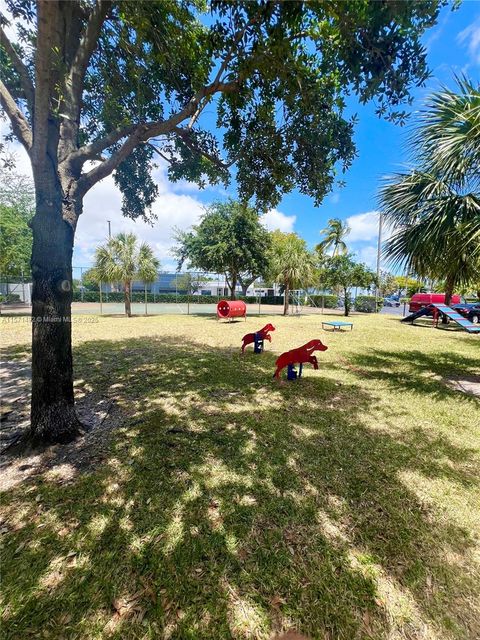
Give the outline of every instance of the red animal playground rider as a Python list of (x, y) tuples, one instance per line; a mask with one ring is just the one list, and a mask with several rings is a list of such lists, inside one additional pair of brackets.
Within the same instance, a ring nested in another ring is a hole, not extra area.
[(271, 343), (271, 337), (268, 333), (275, 331), (275, 327), (269, 323), (259, 331), (255, 333), (250, 333), (245, 335), (242, 339), (243, 344), (241, 350), (243, 354), (245, 349), (248, 344), (255, 343), (256, 340), (262, 341), (267, 340)]
[(313, 365), (314, 369), (318, 369), (318, 362), (316, 356), (312, 355), (314, 351), (324, 351), (329, 348), (319, 340), (315, 339), (296, 349), (291, 350), (280, 355), (276, 362), (276, 370), (273, 377), (280, 378), (280, 372), (286, 367), (290, 365), (309, 363)]

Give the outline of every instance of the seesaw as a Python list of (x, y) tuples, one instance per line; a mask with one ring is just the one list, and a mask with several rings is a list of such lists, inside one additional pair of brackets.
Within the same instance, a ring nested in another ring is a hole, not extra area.
[[(315, 339), (298, 348), (285, 352), (276, 360), (276, 369), (273, 377), (279, 379), (281, 371), (288, 366), (287, 375), (287, 380), (294, 380), (302, 376), (303, 364), (308, 363), (312, 364), (314, 369), (318, 370), (318, 362), (316, 356), (312, 354), (315, 351), (325, 351), (329, 348), (319, 340)], [(299, 364), (299, 372), (295, 368), (295, 364)]]

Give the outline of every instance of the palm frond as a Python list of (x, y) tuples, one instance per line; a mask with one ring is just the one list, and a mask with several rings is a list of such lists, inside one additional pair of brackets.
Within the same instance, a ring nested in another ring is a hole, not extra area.
[(410, 145), (417, 161), (434, 173), (439, 174), (458, 186), (464, 186), (473, 181), (474, 188), (478, 188), (480, 177), (480, 85), (463, 76), (455, 78), (457, 86), (455, 91), (445, 87), (428, 98), (425, 108), (421, 111), (418, 124), (412, 131), (410, 138)]
[(131, 282), (136, 278), (148, 283), (156, 279), (160, 263), (147, 243), (142, 243), (139, 247), (137, 237), (132, 233), (120, 233), (113, 237), (105, 244), (98, 247), (95, 256), (95, 268), (101, 281), (110, 283), (121, 282)]

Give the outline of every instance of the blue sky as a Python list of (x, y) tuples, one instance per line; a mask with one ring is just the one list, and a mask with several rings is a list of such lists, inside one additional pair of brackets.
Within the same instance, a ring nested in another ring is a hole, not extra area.
[[(315, 207), (311, 199), (296, 192), (286, 195), (276, 209), (290, 221), (296, 218), (292, 224), (284, 223), (286, 231), (290, 226), (312, 246), (320, 240), (319, 232), (331, 217), (348, 218), (352, 229), (347, 242), (359, 258), (373, 266), (376, 259), (377, 208), (376, 193), (382, 176), (402, 169), (407, 161), (404, 145), (407, 127), (401, 127), (375, 116), (373, 103), (362, 107), (353, 95), (348, 102), (349, 113), (358, 115), (355, 137), (358, 154), (349, 171), (342, 177), (346, 185), (327, 196), (320, 207)], [(443, 85), (454, 86), (454, 74), (465, 73), (478, 80), (480, 73), (480, 0), (466, 0), (456, 12), (445, 6), (440, 13), (438, 24), (424, 35), (423, 41), (427, 49), (429, 66), (432, 74), (425, 87), (417, 89), (413, 93), (415, 100), (409, 110), (413, 113), (421, 108), (427, 94)], [(201, 201), (207, 203), (213, 198), (208, 190), (195, 196)], [(235, 196), (234, 187), (227, 191)]]
[[(297, 215), (295, 230), (310, 243), (318, 243), (319, 231), (330, 217), (348, 218), (355, 216), (351, 223), (352, 228), (351, 239), (348, 243), (359, 256), (371, 264), (376, 255), (375, 238), (371, 236), (375, 231), (374, 216), (360, 215), (377, 210), (376, 193), (382, 176), (400, 170), (408, 160), (403, 147), (407, 129), (378, 118), (375, 114), (373, 105), (361, 106), (352, 99), (348, 102), (351, 111), (358, 114), (359, 121), (356, 128), (355, 140), (358, 151), (358, 156), (344, 178), (347, 186), (327, 197), (319, 208), (315, 208), (312, 201), (298, 194), (292, 194), (285, 198), (278, 208), (287, 215)], [(480, 75), (480, 0), (466, 0), (456, 12), (447, 7), (442, 10), (437, 26), (426, 33), (423, 40), (428, 52), (428, 60), (432, 75), (425, 87), (414, 91), (415, 100), (410, 110), (414, 112), (422, 107), (422, 103), (428, 94), (442, 85), (453, 86), (453, 75), (464, 72), (477, 81)]]
[[(331, 217), (347, 218), (352, 230), (346, 242), (362, 261), (374, 267), (376, 259), (376, 240), (378, 220), (376, 193), (382, 176), (403, 168), (407, 159), (403, 146), (406, 129), (376, 117), (373, 105), (360, 106), (352, 96), (348, 103), (349, 112), (358, 114), (355, 136), (358, 155), (349, 171), (343, 176), (346, 186), (327, 196), (318, 209), (309, 198), (294, 192), (285, 197), (275, 210), (263, 217), (267, 228), (298, 232), (313, 247), (320, 239), (320, 231)], [(163, 269), (170, 270), (176, 266), (171, 255), (173, 226), (186, 229), (198, 221), (205, 205), (229, 195), (235, 196), (235, 184), (227, 190), (213, 186), (202, 191), (195, 185), (184, 182), (173, 184), (168, 181), (165, 166), (159, 166), (154, 175), (159, 187), (159, 196), (153, 207), (157, 222), (152, 226), (124, 218), (121, 214), (121, 198), (111, 176), (98, 184), (87, 195), (77, 229), (73, 262), (76, 267), (91, 267), (96, 246), (107, 238), (108, 228), (107, 220), (111, 220), (112, 232), (132, 231), (151, 244), (161, 261)], [(478, 82), (480, 75), (480, 0), (464, 0), (456, 12), (447, 7), (442, 8), (437, 26), (426, 33), (424, 39), (432, 76), (425, 87), (414, 91), (415, 100), (410, 110), (414, 112), (422, 107), (422, 102), (429, 93), (444, 84), (454, 86), (453, 74), (465, 73)], [(30, 174), (29, 158), (19, 145), (14, 145), (19, 172)], [(0, 122), (0, 133), (6, 132), (6, 123)], [(0, 6), (3, 10), (4, 0), (0, 0)]]

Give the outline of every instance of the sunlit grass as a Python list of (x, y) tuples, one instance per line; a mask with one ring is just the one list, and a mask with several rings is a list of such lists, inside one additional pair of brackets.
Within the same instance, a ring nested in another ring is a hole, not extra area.
[[(450, 389), (444, 381), (454, 375), (480, 376), (480, 338), (463, 332), (406, 326), (392, 316), (355, 316), (353, 333), (328, 333), (321, 330), (321, 317), (248, 318), (246, 322), (220, 323), (211, 318), (159, 316), (150, 318), (100, 318), (98, 323), (73, 324), (78, 397), (93, 391), (115, 399), (124, 416), (100, 462), (64, 483), (54, 468), (3, 493), (3, 638), (269, 638), (285, 629), (296, 629), (311, 637), (332, 640), (371, 639), (470, 639), (480, 636), (479, 456), (480, 400)], [(330, 349), (318, 355), (319, 371), (306, 367), (303, 380), (278, 386), (272, 379), (276, 354), (320, 337)], [(1, 337), (9, 360), (28, 359), (29, 324), (4, 324)], [(239, 355), (241, 337), (270, 321), (278, 328), (264, 355)]]

